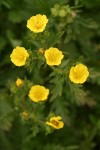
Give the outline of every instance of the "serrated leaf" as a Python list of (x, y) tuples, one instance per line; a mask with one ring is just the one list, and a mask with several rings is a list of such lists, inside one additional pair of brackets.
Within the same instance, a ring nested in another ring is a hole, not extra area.
[[(69, 83), (69, 87), (70, 87), (69, 91), (68, 95), (69, 93), (70, 100), (72, 100), (72, 102), (75, 102), (79, 105), (84, 105), (86, 101), (86, 97), (87, 93), (84, 91), (80, 85), (76, 85), (72, 83)], [(68, 83), (67, 82), (67, 84), (68, 84)]]
[(41, 46), (41, 44), (40, 43), (36, 41), (32, 41), (32, 42), (36, 47), (40, 48)]
[(50, 33), (50, 34), (46, 41), (47, 45), (47, 47), (51, 47), (58, 43), (60, 43), (60, 39), (64, 32), (59, 32), (61, 33), (53, 34), (55, 33)]
[(93, 83), (96, 83), (100, 85), (100, 71), (98, 67), (97, 69), (95, 68), (96, 69), (90, 68), (89, 71), (90, 75), (89, 76), (89, 81)]
[(53, 111), (54, 109), (55, 113), (61, 115), (65, 123), (68, 125), (70, 124), (69, 112), (67, 108), (67, 101), (62, 97), (60, 98), (56, 98), (55, 101), (52, 102), (52, 107), (51, 107)]
[(51, 95), (50, 101), (53, 101), (57, 96), (61, 96), (62, 95), (63, 85), (64, 81), (64, 77), (62, 76), (57, 76), (49, 82), (54, 83), (54, 85), (51, 91), (52, 97)]

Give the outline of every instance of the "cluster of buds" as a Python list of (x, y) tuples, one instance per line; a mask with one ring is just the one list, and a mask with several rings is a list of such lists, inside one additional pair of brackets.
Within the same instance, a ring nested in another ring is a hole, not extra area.
[(61, 6), (57, 4), (56, 3), (52, 9), (51, 7), (51, 14), (55, 17), (61, 17), (62, 18), (67, 17), (67, 19), (69, 23), (72, 22), (73, 18), (77, 17), (76, 16), (76, 12), (73, 11), (69, 5), (65, 5)]

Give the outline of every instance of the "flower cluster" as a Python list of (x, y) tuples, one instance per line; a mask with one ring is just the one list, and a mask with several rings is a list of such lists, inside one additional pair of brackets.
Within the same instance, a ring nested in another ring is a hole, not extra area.
[(54, 17), (58, 17), (57, 16), (61, 17), (65, 17), (66, 15), (71, 13), (71, 7), (70, 9), (69, 5), (65, 5), (61, 6), (57, 4), (56, 3), (52, 9), (51, 7), (51, 12)]
[[(63, 53), (57, 48), (51, 47), (45, 50), (43, 49), (45, 48), (40, 48), (38, 52), (36, 53), (42, 54), (45, 59), (47, 65), (52, 66), (57, 66), (61, 64), (64, 57)], [(88, 69), (85, 65), (81, 64), (77, 64), (76, 66), (72, 66), (69, 71), (69, 77), (70, 81), (76, 84), (80, 84), (84, 83), (87, 79), (89, 75), (89, 73)], [(34, 85), (30, 88), (29, 92), (28, 97), (29, 95), (30, 100), (36, 103), (45, 101), (48, 99), (49, 95), (49, 89), (41, 85)], [(44, 15), (37, 14), (36, 16), (32, 16), (27, 22), (27, 28), (29, 28), (32, 32), (36, 33), (41, 32), (43, 32), (46, 27), (48, 20), (46, 16)], [(27, 51), (24, 47), (16, 46), (18, 47), (14, 48), (10, 56), (11, 60), (15, 65), (21, 67), (19, 66), (24, 66), (26, 63), (27, 59), (29, 59), (29, 55), (28, 50)], [(57, 117), (54, 116), (50, 118), (50, 121), (46, 121), (46, 125), (48, 125), (56, 129), (58, 129), (63, 128), (64, 124), (61, 120), (62, 120), (61, 116), (57, 116)], [(22, 81), (19, 77), (16, 81), (17, 88), (18, 87), (23, 85), (23, 79)], [(22, 115), (22, 116), (27, 117), (29, 114), (27, 112), (23, 112)], [(53, 12), (53, 9), (52, 10)]]

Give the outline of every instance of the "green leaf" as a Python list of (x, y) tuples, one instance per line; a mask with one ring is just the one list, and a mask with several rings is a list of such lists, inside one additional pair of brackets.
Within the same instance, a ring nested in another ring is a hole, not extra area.
[(92, 83), (98, 83), (96, 84), (100, 85), (100, 69), (98, 68), (92, 69), (94, 68), (90, 68), (89, 71), (90, 75), (89, 76), (89, 81)]
[(57, 76), (51, 80), (50, 79), (50, 83), (54, 83), (54, 84), (51, 91), (52, 97), (51, 95), (50, 101), (53, 101), (57, 96), (61, 96), (62, 95), (63, 85), (64, 81), (64, 77), (59, 75)]
[(70, 89), (66, 89), (67, 91), (67, 95), (72, 102), (74, 102), (79, 105), (84, 105), (86, 103), (86, 99), (87, 93), (83, 90), (81, 85), (74, 85), (76, 84), (69, 82), (69, 84), (67, 80), (66, 80), (68, 85), (66, 86), (70, 85), (69, 86)]
[(67, 149), (68, 150), (78, 150), (79, 148), (79, 146), (73, 145), (72, 146), (68, 146)]
[(69, 125), (70, 123), (69, 110), (68, 112), (67, 105), (67, 100), (65, 98), (61, 97), (60, 98), (56, 98), (53, 102), (52, 100), (52, 107), (51, 107), (53, 111), (57, 114), (62, 116), (63, 120), (65, 123), (65, 124)]
[(60, 40), (63, 34), (64, 34), (63, 30), (62, 32), (56, 33), (56, 34), (52, 32), (49, 34), (49, 37), (47, 37), (46, 42), (48, 48), (53, 46), (58, 43), (60, 43)]

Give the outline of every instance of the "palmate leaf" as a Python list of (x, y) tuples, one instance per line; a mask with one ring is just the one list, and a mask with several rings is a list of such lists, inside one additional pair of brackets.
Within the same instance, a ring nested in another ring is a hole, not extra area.
[(33, 42), (32, 40), (33, 45), (34, 45), (38, 48), (42, 47), (42, 44), (34, 40)]
[(3, 88), (3, 90), (0, 90), (0, 129), (5, 130), (10, 130), (8, 129), (12, 126), (11, 125), (13, 119), (12, 112), (13, 114), (13, 109), (10, 104), (9, 102), (11, 97), (7, 94), (7, 90), (6, 92)]
[(63, 97), (59, 98), (56, 98), (52, 103), (52, 107), (51, 108), (57, 115), (61, 115), (63, 119), (63, 120), (65, 123), (65, 124), (69, 126), (70, 124), (69, 112), (67, 108), (67, 100)]
[(53, 72), (52, 74), (51, 72), (51, 76), (55, 76), (51, 81), (50, 79), (50, 83), (54, 83), (54, 86), (53, 86), (51, 91), (52, 95), (50, 99), (50, 102), (52, 102), (52, 106), (51, 109), (55, 111), (54, 112), (57, 114), (60, 114), (63, 118), (67, 125), (68, 124), (69, 124), (70, 121), (69, 120), (67, 107), (67, 103), (66, 99), (62, 96), (61, 96), (64, 89), (64, 77), (60, 74), (55, 75), (57, 74)]
[(100, 69), (99, 68), (95, 68), (95, 70), (92, 68), (90, 68), (89, 73), (90, 71), (89, 80), (91, 83), (98, 83), (96, 84), (100, 85)]
[(67, 79), (66, 83), (67, 81), (67, 87), (69, 84), (69, 88), (68, 86), (66, 90), (67, 90), (67, 91), (66, 95), (69, 100), (70, 98), (70, 102), (71, 101), (78, 104), (79, 105), (84, 105), (86, 103), (86, 99), (87, 93), (83, 90), (81, 85), (77, 85), (70, 82), (69, 83)]
[(60, 39), (62, 36), (64, 32), (63, 31), (59, 33), (56, 33), (56, 34), (52, 32), (50, 33), (48, 38), (46, 40), (47, 47), (51, 47), (58, 43), (60, 43)]
[(50, 83), (54, 83), (54, 84), (51, 91), (52, 97), (51, 95), (50, 101), (52, 101), (57, 97), (62, 95), (62, 91), (64, 82), (64, 80), (63, 76), (59, 75), (56, 76), (56, 77), (51, 80), (50, 79)]

